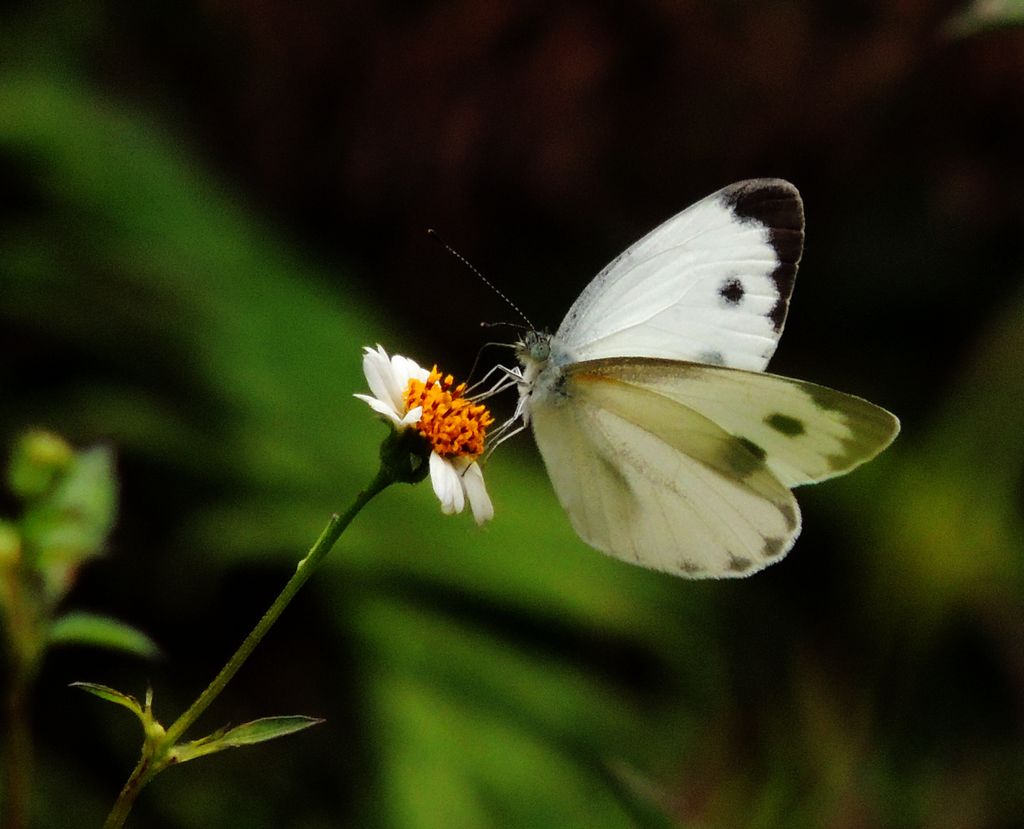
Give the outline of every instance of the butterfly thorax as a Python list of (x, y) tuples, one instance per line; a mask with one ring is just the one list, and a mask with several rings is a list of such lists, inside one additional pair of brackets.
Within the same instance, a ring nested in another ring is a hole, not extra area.
[(520, 408), (525, 422), (529, 423), (531, 406), (541, 404), (560, 405), (566, 398), (563, 367), (574, 361), (572, 353), (550, 334), (532, 329), (515, 345), (515, 354), (522, 367), (521, 378), (519, 382)]

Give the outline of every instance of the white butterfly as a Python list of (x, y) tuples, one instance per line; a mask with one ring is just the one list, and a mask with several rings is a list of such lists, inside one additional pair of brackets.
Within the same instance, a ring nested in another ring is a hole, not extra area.
[(593, 547), (628, 562), (692, 578), (746, 576), (784, 557), (802, 528), (799, 508), (790, 488), (843, 474), (880, 453), (899, 433), (898, 418), (867, 401), (814, 384), (763, 373), (781, 335), (803, 243), (803, 207), (797, 188), (780, 179), (757, 179), (732, 184), (670, 218), (610, 263), (582, 292), (553, 336), (532, 330), (517, 346), (518, 415), (531, 426), (557, 495), (578, 534)]

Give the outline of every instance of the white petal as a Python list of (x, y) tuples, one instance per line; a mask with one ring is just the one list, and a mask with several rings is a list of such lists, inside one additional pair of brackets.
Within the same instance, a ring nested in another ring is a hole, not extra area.
[(402, 427), (405, 427), (415, 425), (422, 418), (423, 406), (416, 406), (408, 411), (398, 424)]
[(394, 355), (391, 359), (391, 366), (392, 374), (399, 387), (399, 398), (406, 388), (410, 380), (414, 378), (419, 380), (424, 383), (429, 376), (429, 372), (425, 369), (420, 367), (415, 361), (400, 355)]
[(376, 351), (370, 348), (364, 348), (363, 367), (364, 373), (373, 396), (387, 405), (396, 413), (404, 411), (404, 405), (402, 401), (400, 392), (396, 394), (395, 390), (397, 385), (393, 377), (391, 362), (383, 348), (378, 345)]
[(486, 490), (482, 470), (476, 462), (471, 462), (461, 476), (461, 482), (477, 524), (481, 525), (493, 517), (494, 511), (492, 503)]
[[(404, 418), (400, 418), (391, 406), (375, 397), (362, 394), (354, 394), (355, 397), (367, 403), (376, 412), (384, 416), (389, 420), (397, 427), (403, 427), (411, 424), (406, 423)], [(418, 413), (416, 419), (411, 422), (414, 423), (418, 421), (420, 415)], [(421, 407), (416, 408), (421, 412)]]
[(460, 513), (464, 507), (464, 495), (460, 478), (453, 465), (432, 451), (429, 460), (429, 466), (432, 485), (435, 493), (441, 503), (442, 512), (446, 514)]

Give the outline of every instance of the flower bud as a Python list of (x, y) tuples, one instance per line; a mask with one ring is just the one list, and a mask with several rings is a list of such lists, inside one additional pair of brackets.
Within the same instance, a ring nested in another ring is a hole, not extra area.
[(36, 498), (51, 490), (57, 480), (73, 461), (74, 455), (72, 447), (58, 435), (42, 430), (33, 430), (22, 436), (16, 444), (12, 454), (8, 471), (8, 479), (11, 490), (17, 496), (25, 500)]

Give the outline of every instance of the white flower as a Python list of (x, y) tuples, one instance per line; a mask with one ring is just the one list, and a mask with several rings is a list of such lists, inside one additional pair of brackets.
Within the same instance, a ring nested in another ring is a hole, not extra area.
[(485, 487), (482, 472), (476, 458), (483, 452), (485, 430), (494, 421), (486, 407), (464, 397), (465, 384), (455, 385), (452, 375), (443, 375), (435, 368), (429, 372), (410, 359), (397, 355), (389, 357), (379, 344), (376, 349), (364, 348), (363, 367), (372, 395), (355, 394), (400, 431), (410, 427), (416, 429), (430, 445), (429, 471), (433, 488), (445, 514), (462, 512), (467, 500), (477, 523), (481, 524), (493, 517), (493, 507)]
[(416, 379), (425, 384), (430, 373), (411, 360), (400, 355), (389, 356), (379, 344), (376, 351), (368, 347), (364, 348), (363, 370), (373, 395), (354, 394), (387, 419), (399, 430), (416, 424), (422, 414), (422, 405), (408, 410), (403, 396), (411, 380)]

